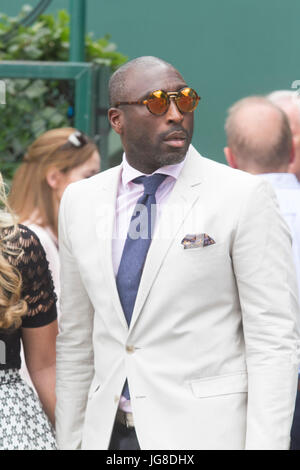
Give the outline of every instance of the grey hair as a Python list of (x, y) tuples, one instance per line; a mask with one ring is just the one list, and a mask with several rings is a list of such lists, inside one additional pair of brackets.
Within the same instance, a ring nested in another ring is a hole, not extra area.
[(298, 108), (299, 114), (299, 124), (300, 122), (300, 97), (298, 92), (293, 90), (278, 90), (271, 93), (266, 96), (271, 102), (277, 105), (280, 105), (283, 101), (293, 103)]
[(145, 68), (158, 65), (168, 67), (175, 69), (172, 65), (165, 61), (159, 58), (151, 56), (143, 56), (132, 60), (126, 63), (117, 69), (111, 77), (109, 81), (109, 102), (110, 106), (114, 106), (117, 102), (122, 101), (126, 101), (127, 87), (127, 76), (128, 72), (135, 68), (140, 67), (145, 67)]

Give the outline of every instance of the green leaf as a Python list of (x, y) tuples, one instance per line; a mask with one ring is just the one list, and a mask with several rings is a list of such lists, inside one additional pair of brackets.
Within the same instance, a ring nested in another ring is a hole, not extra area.
[(26, 92), (26, 96), (28, 99), (32, 99), (37, 98), (42, 96), (48, 91), (48, 87), (45, 85), (44, 81), (40, 80), (35, 80), (30, 87), (27, 88)]
[[(47, 130), (58, 127), (74, 126), (73, 118), (67, 116), (69, 106), (74, 106), (74, 86), (73, 81), (21, 79), (6, 79), (7, 104), (0, 106), (0, 168), (6, 181), (10, 181), (13, 175), (29, 145), (40, 135)], [(70, 39), (70, 16), (66, 10), (59, 11), (56, 15), (50, 14), (42, 14), (32, 26), (19, 25), (21, 19), (27, 16), (32, 9), (31, 5), (24, 5), (20, 14), (14, 18), (9, 17), (3, 13), (0, 14), (0, 60), (24, 60), (69, 61)], [(85, 42), (86, 50), (86, 60), (114, 70), (123, 63), (127, 61), (127, 57), (119, 52), (116, 45), (108, 34), (101, 38), (95, 38), (95, 34), (86, 34)], [(1, 35), (12, 30), (15, 25), (19, 24), (16, 34), (10, 37), (9, 41), (4, 41)]]

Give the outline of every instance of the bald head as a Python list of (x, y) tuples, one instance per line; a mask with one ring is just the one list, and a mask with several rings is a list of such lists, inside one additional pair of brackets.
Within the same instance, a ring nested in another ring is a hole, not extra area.
[(115, 103), (128, 100), (129, 85), (134, 75), (139, 74), (145, 72), (149, 68), (157, 68), (159, 73), (167, 69), (171, 69), (180, 75), (172, 65), (161, 59), (151, 56), (144, 56), (132, 60), (123, 65), (114, 72), (110, 79), (109, 84), (109, 98), (110, 106), (114, 106)]
[(253, 173), (286, 172), (291, 157), (292, 149), (292, 135), (286, 115), (279, 108), (264, 97), (256, 96), (243, 99), (234, 104), (229, 110), (225, 128), (227, 136), (228, 146), (235, 158), (236, 166), (241, 169)]

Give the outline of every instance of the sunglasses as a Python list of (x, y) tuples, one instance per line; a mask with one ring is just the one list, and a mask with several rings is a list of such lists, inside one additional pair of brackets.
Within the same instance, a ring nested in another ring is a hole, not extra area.
[(85, 145), (89, 143), (89, 139), (88, 138), (85, 134), (80, 131), (75, 131), (75, 132), (71, 134), (68, 138), (67, 142), (63, 145), (61, 146), (59, 150), (69, 150), (72, 148), (81, 148), (85, 146)]
[(148, 110), (155, 115), (161, 115), (165, 114), (168, 110), (171, 102), (171, 98), (173, 98), (180, 113), (193, 112), (196, 108), (200, 99), (196, 91), (189, 87), (185, 87), (180, 90), (176, 92), (166, 92), (162, 90), (158, 90), (154, 91), (149, 95), (147, 99), (143, 100), (136, 101), (130, 102), (116, 102), (115, 107), (122, 105), (142, 104), (146, 105)]

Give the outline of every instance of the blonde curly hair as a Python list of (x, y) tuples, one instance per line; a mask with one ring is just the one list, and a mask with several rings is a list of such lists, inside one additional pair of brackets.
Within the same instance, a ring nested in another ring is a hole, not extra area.
[(15, 247), (12, 241), (16, 239), (19, 231), (16, 218), (12, 213), (8, 205), (5, 186), (0, 172), (0, 230), (1, 234), (0, 241), (0, 329), (7, 329), (11, 327), (18, 328), (21, 324), (21, 318), (27, 311), (27, 304), (25, 300), (21, 298), (22, 288), (22, 277), (18, 270), (10, 264), (9, 259), (17, 257), (22, 254), (22, 250)]

